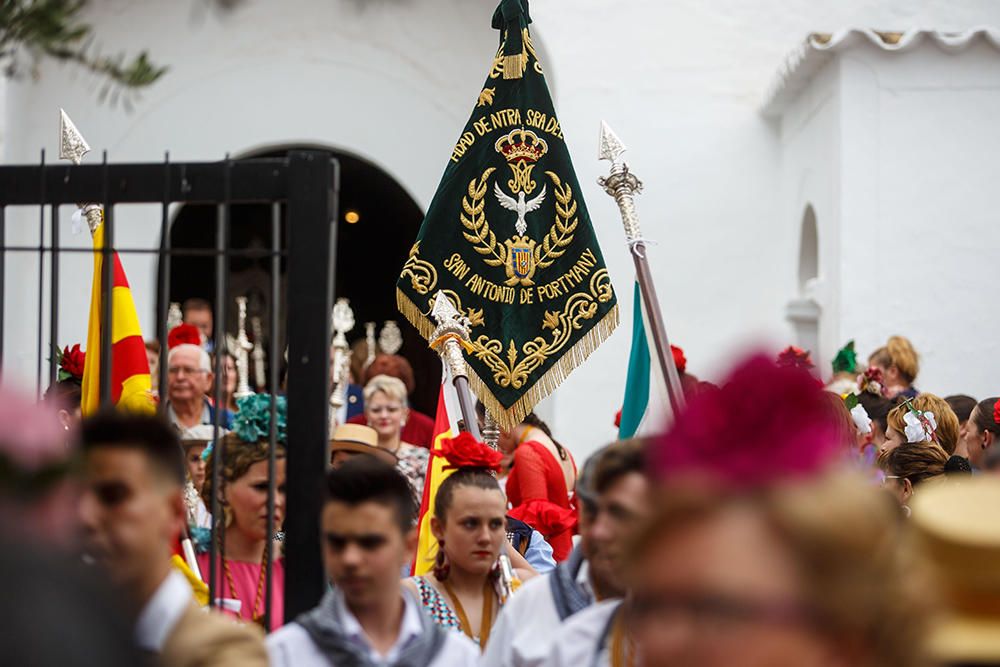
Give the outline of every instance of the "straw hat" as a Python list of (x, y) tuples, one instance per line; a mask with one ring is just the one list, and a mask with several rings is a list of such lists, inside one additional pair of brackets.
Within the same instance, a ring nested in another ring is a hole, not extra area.
[(915, 495), (911, 503), (912, 522), (926, 554), (932, 563), (947, 607), (946, 616), (936, 623), (930, 637), (930, 649), (933, 657), (947, 663), (1000, 663), (1000, 522), (995, 514), (1000, 504), (1000, 478), (983, 475), (974, 478), (934, 485)]
[(371, 455), (388, 464), (395, 466), (399, 460), (393, 453), (378, 446), (378, 435), (374, 428), (365, 425), (346, 423), (338, 426), (331, 439), (331, 452), (345, 451)]
[[(180, 430), (179, 437), (183, 444), (207, 443), (215, 440), (215, 427), (211, 424), (200, 424)], [(218, 432), (220, 438), (229, 433), (228, 430), (220, 426)]]

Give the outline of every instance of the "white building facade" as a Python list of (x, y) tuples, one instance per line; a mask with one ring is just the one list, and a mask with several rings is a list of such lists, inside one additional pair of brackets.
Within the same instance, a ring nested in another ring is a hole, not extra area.
[[(638, 204), (646, 236), (659, 242), (650, 255), (671, 338), (687, 352), (690, 372), (714, 380), (738, 352), (755, 343), (775, 350), (793, 341), (810, 347), (825, 373), (834, 350), (852, 337), (864, 355), (893, 333), (907, 334), (924, 357), (919, 386), (943, 395), (963, 391), (979, 397), (1000, 393), (1000, 317), (988, 301), (1000, 276), (1000, 227), (992, 183), (1000, 173), (1000, 53), (994, 33), (978, 26), (1000, 26), (1000, 6), (990, 0), (924, 3), (794, 2), (539, 0), (532, 3), (533, 31), (557, 109), (621, 304), (624, 325), (541, 408), (559, 437), (581, 457), (613, 436), (612, 420), (621, 402), (629, 344), (632, 268), (615, 204), (594, 182), (607, 168), (596, 160), (598, 123), (605, 118), (631, 149), (626, 157), (647, 187)], [(489, 23), (495, 5), (489, 0), (245, 0), (226, 12), (205, 1), (94, 0), (87, 14), (106, 53), (144, 51), (170, 71), (126, 108), (99, 101), (98, 80), (71, 67), (43, 64), (40, 79), (6, 82), (0, 134), (3, 164), (37, 163), (40, 147), (55, 160), (59, 107), (65, 107), (92, 145), (115, 161), (195, 160), (214, 160), (288, 146), (321, 146), (364, 158), (392, 176), (425, 211), (490, 64), (499, 38)], [(27, 255), (6, 260), (4, 380), (33, 382), (37, 364), (38, 259)], [(85, 339), (91, 259), (84, 254), (62, 260), (60, 343)], [(118, 207), (117, 244), (149, 247), (160, 234), (159, 207)], [(144, 330), (154, 331), (156, 259), (133, 255), (126, 264)], [(7, 245), (37, 243), (37, 211), (8, 215)], [(61, 220), (63, 242), (87, 248), (90, 239), (70, 236), (68, 207)], [(856, 25), (900, 32), (850, 31)]]

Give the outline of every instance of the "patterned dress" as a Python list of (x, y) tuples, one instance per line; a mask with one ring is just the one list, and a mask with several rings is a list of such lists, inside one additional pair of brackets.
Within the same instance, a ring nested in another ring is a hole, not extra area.
[(462, 634), (462, 631), (459, 619), (443, 596), (426, 578), (421, 576), (414, 579), (419, 595), (421, 604), (436, 624), (442, 627), (455, 630)]
[(395, 452), (398, 459), (397, 468), (410, 483), (417, 505), (420, 505), (422, 498), (429, 458), (429, 450), (403, 442)]

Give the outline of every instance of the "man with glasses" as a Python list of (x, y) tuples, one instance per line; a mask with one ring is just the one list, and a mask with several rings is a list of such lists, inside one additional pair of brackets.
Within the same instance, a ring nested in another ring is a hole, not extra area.
[[(625, 593), (622, 571), (624, 552), (629, 539), (646, 515), (650, 492), (644, 466), (644, 441), (638, 438), (613, 443), (589, 459), (578, 482), (577, 493), (580, 503), (579, 528), (581, 539), (568, 559), (547, 575), (530, 580), (504, 607), (494, 627), (481, 663), (482, 667), (537, 667), (546, 663), (555, 643), (566, 644), (558, 639), (564, 628), (585, 616), (584, 628), (602, 630), (610, 615), (606, 610), (606, 604), (614, 608)], [(576, 641), (574, 645), (565, 648), (588, 652), (596, 642)], [(587, 667), (592, 663), (582, 661), (571, 664)]]
[[(214, 424), (215, 416), (215, 408), (207, 398), (213, 383), (214, 375), (211, 371), (211, 361), (207, 352), (201, 347), (191, 344), (181, 344), (170, 350), (168, 357), (168, 395), (167, 414), (171, 422), (182, 431), (200, 424)], [(222, 408), (219, 418), (219, 424), (222, 428), (231, 429), (232, 413), (228, 410)]]
[(400, 582), (400, 569), (412, 561), (418, 537), (414, 524), (415, 509), (407, 480), (393, 467), (370, 456), (359, 456), (328, 473), (321, 523), (324, 564), (333, 587), (316, 608), (272, 634), (266, 641), (272, 667), (325, 667), (331, 665), (361, 665), (449, 667), (473, 667), (478, 663), (479, 648), (461, 633), (438, 626)]

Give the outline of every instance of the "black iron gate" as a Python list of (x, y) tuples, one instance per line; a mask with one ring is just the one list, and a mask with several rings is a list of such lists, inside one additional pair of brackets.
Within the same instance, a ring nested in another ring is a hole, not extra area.
[[(43, 372), (44, 352), (59, 343), (60, 257), (68, 253), (93, 253), (91, 249), (60, 246), (60, 205), (88, 202), (102, 203), (105, 208), (102, 289), (102, 303), (111, 303), (113, 255), (156, 254), (160, 259), (159, 295), (137, 295), (138, 308), (158, 301), (161, 312), (168, 308), (171, 259), (180, 256), (212, 256), (215, 262), (214, 349), (223, 349), (228, 297), (228, 262), (233, 257), (270, 257), (271, 277), (268, 331), (270, 368), (268, 386), (272, 397), (281, 393), (278, 362), (286, 352), (278, 347), (280, 317), (287, 322), (287, 510), (284, 522), (286, 570), (285, 617), (290, 619), (314, 605), (324, 591), (324, 577), (319, 548), (319, 512), (328, 447), (330, 313), (332, 309), (339, 165), (327, 152), (293, 151), (286, 158), (193, 163), (114, 164), (70, 165), (45, 165), (44, 152), (39, 166), (0, 166), (0, 360), (4, 359), (6, 294), (14, 287), (7, 277), (7, 260), (13, 253), (28, 253), (38, 258), (37, 359), (37, 390), (56, 381), (57, 365), (53, 354)], [(173, 248), (169, 242), (170, 206), (179, 203), (216, 204), (217, 210), (215, 248)], [(115, 205), (140, 203), (161, 205), (161, 236), (147, 247), (115, 247)], [(231, 205), (243, 203), (271, 204), (271, 248), (234, 250), (230, 247)], [(37, 212), (38, 245), (7, 245), (10, 207), (33, 207)], [(102, 309), (100, 402), (110, 403), (112, 370), (111, 308)], [(166, 396), (167, 354), (166, 311), (158, 313), (156, 338), (161, 342), (159, 395)], [(272, 428), (270, 516), (273, 521), (274, 488), (274, 432)], [(44, 328), (45, 257), (48, 261), (48, 331)], [(281, 295), (279, 263), (284, 260), (287, 267), (287, 299)], [(287, 238), (281, 238), (281, 206), (287, 217)], [(271, 576), (267, 576), (266, 610), (270, 611)], [(214, 571), (209, 577), (211, 599), (216, 600)], [(222, 355), (216, 355), (216, 378), (221, 378)], [(221, 393), (221, 380), (216, 382), (216, 405)], [(212, 515), (219, 516), (216, 498)]]

